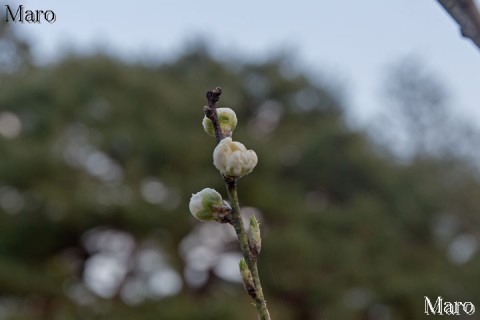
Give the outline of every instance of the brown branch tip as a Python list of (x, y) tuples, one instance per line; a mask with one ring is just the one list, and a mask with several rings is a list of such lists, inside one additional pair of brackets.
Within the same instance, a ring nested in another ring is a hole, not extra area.
[(215, 108), (216, 103), (218, 102), (222, 93), (222, 89), (220, 87), (216, 87), (215, 89), (207, 91), (206, 96), (208, 103), (208, 107), (213, 108)]

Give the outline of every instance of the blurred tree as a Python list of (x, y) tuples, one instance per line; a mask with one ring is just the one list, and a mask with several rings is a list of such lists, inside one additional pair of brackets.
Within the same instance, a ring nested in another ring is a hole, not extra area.
[(30, 52), (28, 43), (24, 41), (17, 36), (15, 32), (6, 21), (2, 19), (0, 22), (0, 75), (3, 73), (16, 71), (29, 64), (30, 64), (31, 60)]
[(479, 130), (467, 119), (463, 119), (455, 112), (450, 99), (449, 89), (441, 80), (440, 76), (427, 69), (420, 59), (410, 56), (394, 64), (389, 69), (383, 82), (384, 106), (373, 119), (369, 125), (371, 137), (388, 151), (405, 160), (415, 158), (454, 158), (461, 161), (468, 159), (471, 165), (480, 169), (478, 166), (480, 155), (475, 147), (480, 141)]
[(398, 155), (409, 157), (416, 156), (422, 157), (445, 153), (452, 145), (453, 136), (451, 130), (452, 123), (447, 106), (448, 100), (448, 91), (435, 74), (426, 69), (419, 59), (410, 56), (392, 65), (388, 71), (384, 81), (384, 107), (380, 113), (380, 119), (375, 119), (374, 132), (381, 131), (387, 133), (383, 135), (372, 134), (374, 137), (378, 137), (381, 143), (391, 146), (394, 152)]
[(235, 106), (241, 125), (234, 134), (257, 152), (260, 160), (255, 175), (240, 180), (244, 214), (254, 211), (263, 216), (264, 240), (260, 269), (273, 319), (423, 319), (423, 295), (463, 301), (479, 301), (480, 292), (474, 281), (479, 275), (477, 250), (478, 224), (472, 223), (480, 189), (476, 179), (462, 162), (448, 163), (437, 158), (417, 159), (402, 166), (377, 150), (361, 132), (353, 132), (344, 124), (342, 110), (335, 95), (320, 87), (303, 74), (289, 70), (289, 59), (277, 59), (261, 64), (244, 64), (214, 61), (204, 50), (192, 50), (171, 63), (152, 66), (126, 64), (107, 57), (69, 58), (51, 66), (6, 75), (0, 90), (0, 311), (3, 319), (254, 319), (255, 312), (238, 281), (238, 248), (224, 226), (193, 221), (186, 206), (191, 193), (206, 187), (223, 188), (208, 151), (216, 144), (201, 128), (205, 90), (220, 85), (224, 88), (223, 104)]

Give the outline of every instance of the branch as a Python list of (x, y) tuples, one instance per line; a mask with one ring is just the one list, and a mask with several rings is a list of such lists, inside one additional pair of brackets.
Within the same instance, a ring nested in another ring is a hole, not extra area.
[(254, 285), (254, 292), (249, 292), (249, 293), (255, 301), (255, 303), (260, 320), (270, 320), (270, 316), (268, 311), (261, 284), (257, 266), (256, 257), (253, 256), (248, 243), (247, 235), (245, 231), (242, 219), (240, 215), (240, 210), (237, 192), (236, 180), (225, 177), (224, 179), (226, 184), (229, 197), (232, 207), (232, 219), (231, 223), (235, 230), (240, 244), (241, 251), (247, 264), (252, 276)]
[(221, 93), (222, 95), (222, 90), (219, 86), (213, 90), (207, 91), (206, 95), (208, 106), (205, 106), (204, 110), (206, 117), (212, 121), (215, 133), (217, 145), (224, 137), (221, 131), (216, 110), (216, 104), (220, 98)]
[[(252, 252), (241, 216), (239, 202), (237, 192), (237, 178), (222, 176), (226, 186), (231, 205), (231, 209), (228, 223), (234, 227), (239, 241), (241, 251), (251, 276), (251, 281), (253, 281), (253, 287), (244, 281), (245, 287), (248, 293), (255, 302), (258, 315), (260, 320), (271, 320), (261, 284), (257, 266), (257, 257), (259, 252), (259, 248)], [(222, 93), (221, 87), (218, 87), (213, 90), (207, 92), (206, 96), (208, 104), (204, 109), (205, 115), (212, 121), (215, 133), (217, 144), (225, 138), (220, 127), (216, 108), (216, 104), (219, 100)]]
[(475, 0), (437, 0), (442, 6), (452, 17), (458, 24), (460, 28), (462, 36), (471, 39), (480, 50), (480, 14), (479, 10), (476, 5)]

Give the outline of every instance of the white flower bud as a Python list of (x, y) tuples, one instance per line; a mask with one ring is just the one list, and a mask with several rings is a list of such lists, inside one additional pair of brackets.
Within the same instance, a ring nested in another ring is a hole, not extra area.
[(216, 219), (216, 208), (223, 206), (223, 201), (221, 195), (215, 190), (210, 188), (206, 188), (195, 194), (192, 194), (189, 205), (189, 208), (192, 215), (199, 220), (204, 221), (210, 221)]
[[(225, 137), (231, 137), (232, 134), (237, 124), (237, 118), (235, 113), (232, 109), (228, 108), (216, 108), (219, 125), (222, 133)], [(202, 124), (205, 132), (211, 136), (215, 137), (215, 131), (211, 120), (205, 116), (203, 119)]]
[(247, 150), (245, 146), (242, 143), (234, 141), (229, 137), (223, 139), (216, 147), (213, 154), (214, 165), (224, 176), (233, 177), (241, 177), (250, 173), (256, 165), (258, 161), (256, 153), (252, 150)]

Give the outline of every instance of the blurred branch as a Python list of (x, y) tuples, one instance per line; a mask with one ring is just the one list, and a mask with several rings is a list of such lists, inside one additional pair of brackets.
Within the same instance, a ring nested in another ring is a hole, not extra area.
[(480, 13), (474, 0), (437, 0), (443, 7), (454, 19), (459, 25), (461, 30), (462, 36), (466, 37), (472, 40), (480, 50)]

